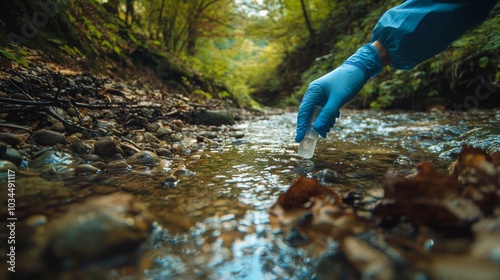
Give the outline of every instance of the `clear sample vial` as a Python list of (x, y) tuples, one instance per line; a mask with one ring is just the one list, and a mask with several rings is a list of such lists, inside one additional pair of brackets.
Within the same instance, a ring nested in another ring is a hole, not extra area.
[(302, 141), (300, 142), (298, 150), (298, 155), (303, 158), (308, 159), (313, 157), (317, 141), (319, 135), (317, 131), (313, 127), (315, 121), (321, 111), (323, 107), (316, 106), (309, 120), (309, 124), (304, 137)]

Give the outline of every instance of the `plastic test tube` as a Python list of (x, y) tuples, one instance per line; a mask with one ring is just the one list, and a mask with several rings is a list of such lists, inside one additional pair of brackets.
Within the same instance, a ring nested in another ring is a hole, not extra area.
[(317, 141), (319, 135), (317, 131), (313, 127), (315, 121), (321, 111), (323, 107), (316, 106), (309, 120), (309, 124), (304, 137), (302, 141), (300, 142), (298, 150), (298, 155), (303, 158), (308, 159), (313, 157)]

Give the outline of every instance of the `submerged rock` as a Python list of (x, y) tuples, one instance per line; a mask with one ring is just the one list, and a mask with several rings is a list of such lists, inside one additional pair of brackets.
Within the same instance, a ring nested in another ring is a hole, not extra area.
[(76, 165), (75, 172), (77, 174), (94, 174), (99, 172), (100, 170), (100, 169), (96, 167), (89, 164), (81, 164), (77, 166)]
[(152, 218), (145, 205), (137, 200), (131, 194), (116, 193), (111, 195), (90, 199), (81, 204), (72, 206), (64, 216), (49, 225), (49, 241), (47, 250), (50, 256), (62, 262), (64, 266), (69, 267), (88, 262), (97, 261), (114, 256), (133, 253), (139, 244), (144, 241), (152, 230)]
[(158, 164), (158, 156), (154, 153), (150, 151), (142, 151), (133, 155), (127, 159), (126, 163), (132, 165), (155, 166)]
[(78, 160), (70, 154), (62, 152), (51, 150), (45, 152), (41, 155), (35, 159), (30, 162), (29, 167), (35, 169), (41, 169), (49, 165), (69, 165), (74, 164)]

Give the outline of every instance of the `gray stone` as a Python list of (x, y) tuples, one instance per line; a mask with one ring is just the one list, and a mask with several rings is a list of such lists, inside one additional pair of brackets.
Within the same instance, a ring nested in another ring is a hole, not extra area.
[(133, 253), (136, 249), (146, 238), (152, 230), (152, 217), (144, 204), (138, 201), (131, 194), (116, 193), (109, 195), (90, 199), (81, 204), (76, 204), (70, 207), (62, 217), (48, 225), (49, 232), (48, 253), (54, 258), (65, 261), (70, 266), (120, 255)]
[(38, 144), (46, 146), (50, 146), (58, 144), (62, 144), (66, 143), (66, 139), (64, 135), (58, 132), (50, 130), (42, 129), (35, 132), (34, 135), (35, 140)]
[(97, 161), (101, 161), (102, 159), (101, 157), (95, 154), (87, 154), (83, 156), (83, 159), (86, 161), (91, 161), (89, 162)]
[(158, 163), (158, 156), (154, 153), (150, 151), (141, 151), (129, 157), (126, 162), (131, 165), (156, 166)]
[(3, 142), (12, 146), (15, 146), (21, 142), (22, 141), (13, 134), (11, 133), (0, 133), (0, 142)]
[(22, 155), (16, 149), (12, 148), (7, 148), (5, 152), (1, 157), (0, 155), (0, 159), (7, 160), (18, 166), (21, 164), (22, 160)]
[(222, 110), (200, 110), (195, 112), (194, 111), (193, 116), (195, 123), (205, 125), (212, 125), (216, 126), (225, 125), (231, 125), (235, 123), (235, 121), (233, 117), (230, 112)]
[(6, 142), (1, 142), (0, 140), (0, 157), (5, 154), (6, 150), (7, 152), (8, 144), (4, 143)]
[(46, 166), (51, 165), (69, 165), (73, 164), (78, 160), (75, 158), (70, 154), (62, 152), (51, 150), (45, 152), (41, 155), (35, 159), (30, 162), (29, 167), (35, 169), (40, 169)]
[(152, 133), (156, 133), (160, 126), (158, 124), (154, 123), (148, 123), (145, 128), (146, 128), (146, 131)]
[(156, 133), (158, 137), (163, 137), (169, 135), (171, 135), (173, 132), (172, 128), (167, 126), (165, 127), (160, 127), (157, 131)]
[(104, 156), (110, 156), (114, 154), (116, 152), (117, 146), (115, 142), (112, 138), (106, 138), (98, 141), (94, 143), (94, 150), (97, 155)]
[(99, 172), (100, 170), (100, 169), (92, 165), (88, 164), (81, 164), (77, 166), (76, 165), (75, 172), (77, 174), (94, 174)]
[(144, 137), (147, 142), (152, 143), (157, 143), (161, 141), (153, 134), (148, 132), (146, 132), (145, 134), (144, 132)]
[(18, 170), (17, 166), (15, 165), (11, 162), (7, 160), (0, 160), (0, 173), (5, 173), (9, 171), (10, 170), (17, 172)]
[(131, 167), (125, 161), (121, 160), (114, 160), (116, 161), (112, 161), (107, 164), (108, 169), (113, 170), (123, 170), (128, 169)]

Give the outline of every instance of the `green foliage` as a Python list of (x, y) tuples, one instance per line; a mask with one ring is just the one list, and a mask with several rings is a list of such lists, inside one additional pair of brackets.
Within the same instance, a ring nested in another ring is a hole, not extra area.
[(6, 59), (14, 61), (20, 65), (25, 66), (23, 67), (28, 67), (29, 63), (27, 59), (25, 58), (26, 52), (19, 48), (15, 48), (15, 50), (0, 49), (0, 54), (6, 58)]
[[(436, 89), (440, 80), (449, 80), (453, 82), (464, 78), (466, 72), (473, 74), (482, 71), (494, 71), (495, 79), (499, 80), (500, 60), (498, 50), (500, 46), (500, 7), (498, 4), (490, 15), (489, 19), (477, 27), (469, 31), (456, 41), (444, 52), (422, 63), (417, 67), (409, 71), (395, 71), (387, 67), (378, 76), (367, 83), (351, 104), (360, 107), (370, 107), (374, 109), (381, 109), (408, 106), (414, 108), (422, 104), (417, 99), (434, 98), (441, 96), (441, 92)], [(337, 36), (335, 44), (330, 53), (315, 60), (309, 69), (302, 73), (301, 85), (290, 97), (285, 100), (285, 104), (290, 105), (298, 104), (310, 82), (333, 70), (362, 45), (369, 41), (372, 29), (381, 14), (386, 10), (398, 4), (398, 1), (389, 0), (380, 2), (367, 16), (351, 23), (352, 33)], [(466, 84), (469, 81), (461, 81)]]

